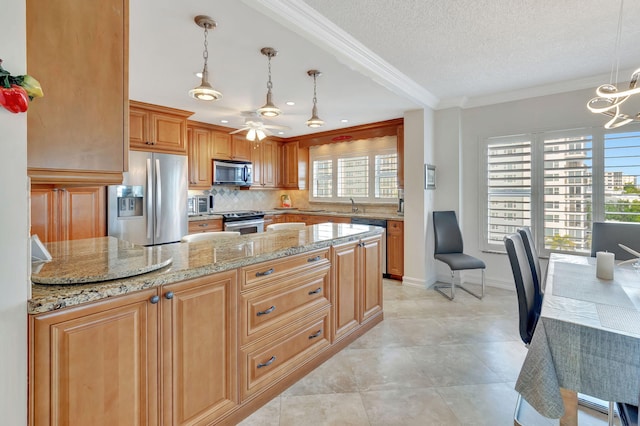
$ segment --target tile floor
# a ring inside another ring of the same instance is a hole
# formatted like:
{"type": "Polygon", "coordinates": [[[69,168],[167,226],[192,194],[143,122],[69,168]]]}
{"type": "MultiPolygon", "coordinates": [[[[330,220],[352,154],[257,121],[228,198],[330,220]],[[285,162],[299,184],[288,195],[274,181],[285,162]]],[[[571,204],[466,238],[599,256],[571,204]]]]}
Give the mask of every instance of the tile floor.
{"type": "MultiPolygon", "coordinates": [[[[518,314],[515,292],[489,287],[482,302],[460,290],[452,302],[434,291],[402,286],[398,281],[384,280],[384,321],[279,395],[242,422],[243,426],[381,425],[513,425],[513,416],[517,395],[513,388],[527,350],[519,337],[517,322],[518,314]]],[[[580,410],[580,425],[606,425],[606,416],[586,409],[580,410]]],[[[557,421],[543,421],[545,425],[558,425],[557,421]]]]}

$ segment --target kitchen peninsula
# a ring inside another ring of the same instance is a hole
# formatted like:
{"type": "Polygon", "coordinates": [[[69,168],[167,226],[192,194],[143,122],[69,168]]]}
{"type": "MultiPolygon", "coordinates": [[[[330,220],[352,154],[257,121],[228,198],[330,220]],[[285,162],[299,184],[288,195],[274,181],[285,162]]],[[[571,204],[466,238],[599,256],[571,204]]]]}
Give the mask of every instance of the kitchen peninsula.
{"type": "Polygon", "coordinates": [[[107,424],[235,424],[382,320],[381,245],[382,228],[349,224],[323,223],[302,230],[249,234],[214,242],[182,243],[142,248],[108,237],[48,244],[55,261],[44,265],[33,279],[52,284],[35,284],[29,306],[30,424],[92,424],[97,417],[107,424]],[[98,276],[112,265],[119,265],[140,248],[146,253],[144,262],[160,265],[160,269],[132,277],[85,284],[56,285],[56,270],[67,268],[60,284],[84,274],[98,276]]]}

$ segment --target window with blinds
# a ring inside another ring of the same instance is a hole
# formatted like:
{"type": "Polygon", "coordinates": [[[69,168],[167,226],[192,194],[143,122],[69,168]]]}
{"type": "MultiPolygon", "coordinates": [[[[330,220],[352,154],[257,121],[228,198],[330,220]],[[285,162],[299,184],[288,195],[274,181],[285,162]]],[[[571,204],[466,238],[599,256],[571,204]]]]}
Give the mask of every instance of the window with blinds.
{"type": "Polygon", "coordinates": [[[639,182],[640,172],[640,133],[626,133],[606,134],[604,140],[604,217],[606,221],[640,222],[640,186],[639,182]]]}
{"type": "Polygon", "coordinates": [[[352,197],[356,202],[373,203],[396,203],[398,195],[398,172],[397,139],[391,136],[378,138],[310,147],[311,176],[310,177],[312,190],[309,195],[311,201],[327,201],[336,202],[349,201],[352,197]]]}
{"type": "Polygon", "coordinates": [[[490,141],[487,150],[487,201],[488,221],[487,238],[489,244],[501,245],[504,236],[516,231],[518,227],[530,226],[531,220],[531,141],[527,139],[511,138],[497,138],[490,141]]]}
{"type": "Polygon", "coordinates": [[[592,222],[600,221],[640,222],[640,132],[604,132],[600,129],[582,129],[529,134],[520,136],[490,138],[485,141],[486,153],[484,168],[486,175],[484,196],[486,200],[487,216],[484,220],[484,237],[482,245],[484,250],[504,250],[503,235],[515,232],[520,226],[531,226],[538,250],[543,256],[553,251],[590,253],[592,222]]]}
{"type": "Polygon", "coordinates": [[[338,158],[338,172],[337,179],[338,197],[357,198],[367,198],[369,194],[368,180],[369,170],[368,157],[364,156],[349,158],[338,158]]]}

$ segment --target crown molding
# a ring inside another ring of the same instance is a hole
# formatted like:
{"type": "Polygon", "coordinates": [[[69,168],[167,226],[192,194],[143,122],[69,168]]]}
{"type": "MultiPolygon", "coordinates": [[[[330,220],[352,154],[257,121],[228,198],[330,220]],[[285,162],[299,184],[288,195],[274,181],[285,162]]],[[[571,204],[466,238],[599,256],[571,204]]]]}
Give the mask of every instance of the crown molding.
{"type": "Polygon", "coordinates": [[[423,87],[398,70],[339,27],[309,6],[301,0],[242,0],[246,5],[255,9],[289,28],[320,47],[324,50],[337,56],[343,63],[347,64],[389,90],[402,96],[414,102],[419,106],[433,109],[438,105],[439,99],[423,87]]]}

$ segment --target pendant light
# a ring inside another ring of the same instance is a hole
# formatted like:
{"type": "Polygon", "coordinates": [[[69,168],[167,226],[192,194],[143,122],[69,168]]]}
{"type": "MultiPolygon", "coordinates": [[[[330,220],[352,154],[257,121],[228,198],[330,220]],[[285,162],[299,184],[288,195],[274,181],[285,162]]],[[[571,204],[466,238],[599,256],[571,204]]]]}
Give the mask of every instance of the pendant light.
{"type": "Polygon", "coordinates": [[[272,97],[271,64],[271,59],[277,55],[277,51],[270,47],[265,47],[260,50],[262,54],[268,57],[268,76],[266,101],[265,105],[258,109],[257,112],[260,115],[266,117],[277,117],[281,113],[280,109],[275,106],[272,101],[272,97]]]}
{"type": "Polygon", "coordinates": [[[596,91],[597,97],[593,98],[588,102],[587,106],[590,111],[594,113],[600,113],[612,118],[603,126],[607,129],[611,129],[623,126],[633,121],[640,121],[640,112],[634,116],[620,112],[620,106],[633,95],[640,93],[640,88],[637,88],[637,83],[640,78],[640,68],[636,69],[632,74],[628,90],[618,91],[616,86],[618,77],[619,57],[619,50],[621,42],[623,10],[624,0],[621,0],[614,56],[614,60],[611,71],[610,83],[599,86],[596,91]]]}
{"type": "Polygon", "coordinates": [[[314,91],[313,102],[312,115],[310,119],[306,123],[308,127],[314,128],[321,127],[324,123],[324,121],[318,117],[317,110],[316,82],[317,77],[321,75],[321,72],[317,70],[310,70],[306,72],[308,75],[313,77],[314,81],[314,91]]]}
{"type": "Polygon", "coordinates": [[[208,81],[208,44],[207,40],[208,30],[216,29],[215,28],[217,24],[212,18],[203,15],[199,15],[194,18],[195,23],[200,27],[204,29],[204,50],[203,54],[204,62],[204,67],[203,67],[201,84],[197,87],[189,91],[189,95],[195,99],[207,101],[214,101],[222,98],[222,94],[214,89],[208,81]]]}

